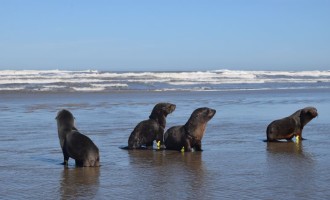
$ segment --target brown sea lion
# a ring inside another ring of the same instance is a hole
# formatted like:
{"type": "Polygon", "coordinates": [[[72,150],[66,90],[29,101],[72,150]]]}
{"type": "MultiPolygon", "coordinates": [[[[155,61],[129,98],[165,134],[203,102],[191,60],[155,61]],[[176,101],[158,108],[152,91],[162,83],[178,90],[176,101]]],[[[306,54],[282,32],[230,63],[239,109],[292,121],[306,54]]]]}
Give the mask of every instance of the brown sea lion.
{"type": "Polygon", "coordinates": [[[167,130],[164,136],[166,149],[173,150],[179,150],[177,151],[183,150],[187,152],[194,150],[198,151],[202,151],[201,142],[206,129],[207,122],[212,119],[216,112],[216,110],[204,107],[205,108],[199,108],[194,111],[185,125],[181,126],[174,126],[167,130]]]}
{"type": "Polygon", "coordinates": [[[91,139],[86,136],[82,134],[75,128],[74,123],[74,118],[71,112],[67,110],[63,109],[63,110],[59,111],[56,118],[58,130],[58,134],[64,158],[64,165],[68,165],[69,156],[75,160],[76,166],[85,167],[95,167],[100,165],[99,150],[97,146],[93,143],[91,139]]]}
{"type": "Polygon", "coordinates": [[[267,128],[267,141],[269,142],[276,141],[281,139],[285,139],[289,141],[295,136],[299,136],[299,138],[303,139],[302,136],[302,131],[305,125],[318,115],[317,109],[313,107],[307,107],[297,111],[291,115],[282,119],[276,120],[270,123],[267,128]]]}
{"type": "Polygon", "coordinates": [[[163,137],[164,131],[166,124],[166,119],[167,115],[171,113],[175,110],[176,106],[176,105],[169,103],[159,103],[154,106],[154,107],[149,117],[149,119],[141,122],[136,126],[129,137],[128,142],[128,149],[138,149],[145,145],[148,148],[152,148],[154,140],[159,141],[162,146],[163,144],[163,137]]]}

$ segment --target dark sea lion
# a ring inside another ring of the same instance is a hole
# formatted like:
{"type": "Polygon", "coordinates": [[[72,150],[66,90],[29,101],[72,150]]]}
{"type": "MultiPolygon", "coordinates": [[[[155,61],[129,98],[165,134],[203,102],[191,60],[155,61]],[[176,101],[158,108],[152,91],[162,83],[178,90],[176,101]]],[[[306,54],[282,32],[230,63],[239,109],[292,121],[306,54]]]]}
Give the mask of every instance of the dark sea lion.
{"type": "Polygon", "coordinates": [[[77,166],[90,167],[95,167],[100,165],[99,150],[97,146],[93,143],[91,139],[86,136],[82,134],[75,128],[74,123],[74,118],[71,112],[67,110],[63,109],[64,110],[59,111],[56,118],[58,130],[58,134],[64,158],[64,165],[68,165],[69,156],[74,159],[77,166]]]}
{"type": "Polygon", "coordinates": [[[166,149],[172,150],[176,150],[181,151],[184,146],[184,151],[188,152],[194,149],[197,151],[202,151],[201,145],[201,141],[205,132],[207,123],[211,119],[212,119],[216,112],[216,110],[204,107],[205,108],[199,108],[194,111],[185,125],[181,126],[174,126],[167,130],[164,136],[166,149]]]}
{"type": "Polygon", "coordinates": [[[299,136],[300,139],[304,139],[302,137],[302,131],[305,125],[318,115],[317,109],[313,107],[307,107],[297,111],[291,115],[282,119],[276,120],[270,123],[267,128],[267,141],[270,142],[276,141],[281,139],[285,139],[289,141],[295,136],[299,136]]]}
{"type": "Polygon", "coordinates": [[[158,142],[160,141],[160,145],[164,146],[163,145],[163,137],[164,131],[166,124],[166,119],[167,115],[171,113],[175,110],[176,106],[176,105],[169,103],[157,103],[159,104],[155,105],[149,117],[149,119],[141,122],[135,127],[130,136],[128,140],[128,149],[138,149],[145,145],[148,148],[152,148],[154,139],[158,142]]]}

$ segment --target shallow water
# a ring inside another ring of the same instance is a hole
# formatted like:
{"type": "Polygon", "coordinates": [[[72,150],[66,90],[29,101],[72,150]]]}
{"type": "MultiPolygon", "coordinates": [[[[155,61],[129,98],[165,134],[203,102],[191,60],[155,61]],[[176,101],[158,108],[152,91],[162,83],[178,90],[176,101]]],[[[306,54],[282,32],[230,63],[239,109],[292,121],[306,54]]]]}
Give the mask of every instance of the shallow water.
{"type": "Polygon", "coordinates": [[[103,93],[14,93],[0,94],[0,190],[1,198],[8,199],[107,199],[111,198],[122,199],[131,198],[144,199],[148,198],[159,199],[234,199],[330,199],[329,187],[330,177],[328,171],[330,164],[329,148],[330,90],[296,90],[221,92],[125,92],[103,93]],[[159,102],[171,102],[177,105],[176,110],[167,117],[167,127],[184,124],[195,108],[207,106],[218,110],[215,116],[209,123],[202,143],[204,152],[183,153],[174,151],[129,151],[118,148],[126,145],[128,136],[138,122],[147,118],[153,106],[159,102]],[[69,168],[65,168],[60,164],[63,160],[57,135],[55,119],[56,111],[66,107],[75,115],[77,128],[92,139],[100,149],[102,167],[98,168],[75,168],[73,159],[69,161],[69,168]],[[297,143],[265,143],[265,128],[273,120],[287,116],[305,106],[315,106],[319,112],[319,117],[310,122],[305,128],[303,134],[307,140],[297,143]]]}

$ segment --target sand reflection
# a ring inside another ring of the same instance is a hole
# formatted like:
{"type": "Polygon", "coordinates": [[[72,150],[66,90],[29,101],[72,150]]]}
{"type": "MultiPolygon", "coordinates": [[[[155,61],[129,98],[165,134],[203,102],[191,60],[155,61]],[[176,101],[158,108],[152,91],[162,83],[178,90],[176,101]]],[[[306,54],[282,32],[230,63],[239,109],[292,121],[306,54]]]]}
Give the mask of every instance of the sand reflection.
{"type": "MultiPolygon", "coordinates": [[[[148,194],[155,194],[155,196],[165,197],[170,194],[171,198],[179,199],[180,198],[194,198],[201,199],[205,197],[205,192],[203,187],[205,180],[205,167],[202,160],[202,153],[200,152],[183,153],[174,151],[129,151],[129,157],[132,168],[132,181],[138,182],[142,175],[144,180],[149,180],[148,194]],[[137,174],[140,176],[133,176],[137,174]]],[[[144,190],[141,185],[136,185],[136,191],[144,190]]],[[[140,193],[139,198],[149,197],[140,193]]]]}
{"type": "Polygon", "coordinates": [[[60,190],[61,195],[61,199],[77,199],[81,198],[92,199],[94,198],[97,192],[99,187],[99,183],[100,167],[85,167],[83,168],[64,168],[62,172],[62,177],[60,185],[61,185],[60,190]]]}
{"type": "Polygon", "coordinates": [[[303,145],[304,144],[300,141],[301,142],[267,142],[267,151],[271,153],[282,154],[294,154],[304,156],[303,145]]]}
{"type": "Polygon", "coordinates": [[[267,183],[271,184],[273,189],[275,187],[277,191],[294,190],[300,191],[299,193],[293,194],[295,198],[305,197],[311,197],[311,191],[316,187],[315,182],[315,162],[312,155],[304,150],[304,142],[280,142],[276,143],[268,143],[267,146],[267,183]]]}

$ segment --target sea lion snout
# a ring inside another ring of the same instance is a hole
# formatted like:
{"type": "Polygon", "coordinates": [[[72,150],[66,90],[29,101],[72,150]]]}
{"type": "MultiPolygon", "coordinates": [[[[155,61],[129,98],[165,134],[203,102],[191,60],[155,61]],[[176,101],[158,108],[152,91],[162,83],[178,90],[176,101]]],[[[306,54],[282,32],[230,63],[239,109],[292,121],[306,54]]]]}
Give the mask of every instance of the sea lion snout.
{"type": "Polygon", "coordinates": [[[314,109],[308,112],[313,118],[314,118],[318,116],[318,113],[316,109],[314,109]]]}
{"type": "Polygon", "coordinates": [[[170,110],[171,114],[176,108],[176,105],[175,104],[171,104],[170,106],[170,110]]]}
{"type": "Polygon", "coordinates": [[[165,112],[167,112],[169,114],[175,111],[176,107],[176,105],[175,104],[167,103],[165,107],[164,108],[165,112]]]}
{"type": "Polygon", "coordinates": [[[214,117],[213,116],[216,114],[216,110],[214,109],[208,109],[208,115],[210,119],[214,117]]]}

